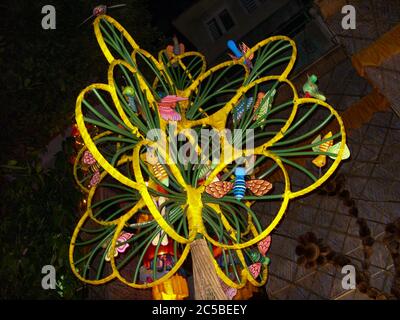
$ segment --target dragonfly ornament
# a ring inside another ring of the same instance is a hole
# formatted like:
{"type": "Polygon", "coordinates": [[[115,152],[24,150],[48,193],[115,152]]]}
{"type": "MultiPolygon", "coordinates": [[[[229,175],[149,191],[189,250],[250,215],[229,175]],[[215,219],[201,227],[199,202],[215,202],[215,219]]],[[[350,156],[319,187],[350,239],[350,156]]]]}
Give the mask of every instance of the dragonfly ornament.
{"type": "MultiPolygon", "coordinates": [[[[228,54],[234,61],[238,60],[244,56],[250,49],[247,45],[242,42],[238,47],[235,42],[232,40],[228,40],[227,44],[228,48],[232,51],[233,54],[229,53],[228,54]]],[[[249,69],[253,69],[253,65],[251,61],[254,57],[254,53],[252,53],[245,59],[244,63],[249,69]]]]}
{"type": "Polygon", "coordinates": [[[105,15],[109,9],[113,9],[126,6],[126,4],[119,4],[117,5],[109,6],[103,5],[99,5],[93,8],[92,13],[92,15],[85,19],[78,27],[82,26],[84,24],[88,21],[93,18],[101,15],[105,15]]]}

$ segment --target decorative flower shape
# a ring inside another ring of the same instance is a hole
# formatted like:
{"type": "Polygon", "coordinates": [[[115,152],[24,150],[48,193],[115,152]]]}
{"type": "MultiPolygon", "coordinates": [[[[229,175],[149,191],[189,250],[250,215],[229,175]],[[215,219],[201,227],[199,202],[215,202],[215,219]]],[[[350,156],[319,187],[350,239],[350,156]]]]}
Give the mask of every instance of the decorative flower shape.
{"type": "Polygon", "coordinates": [[[76,100],[76,121],[85,146],[78,155],[75,167],[76,179],[84,191],[88,192],[87,209],[73,233],[70,249],[70,260],[73,272],[83,281],[93,284],[102,284],[115,278],[132,287],[145,288],[160,284],[181,269],[190,251],[190,244],[198,238],[205,238],[214,258],[214,266],[219,277],[228,287],[240,289],[249,281],[256,286],[266,284],[269,260],[266,256],[270,243],[270,234],[281,220],[290,200],[306,194],[323,184],[339,166],[345,147],[345,133],[342,121],[336,111],[326,102],[312,98],[301,98],[288,77],[295,63],[297,50],[294,41],[284,36],[276,36],[263,40],[248,50],[242,58],[221,63],[207,70],[204,57],[198,52],[188,52],[178,55],[162,50],[157,60],[148,52],[140,48],[124,28],[111,17],[103,15],[96,18],[94,25],[96,37],[109,64],[107,84],[93,84],[84,89],[76,100]],[[182,149],[189,146],[196,151],[194,156],[202,155],[208,144],[202,146],[197,139],[204,129],[213,129],[222,147],[214,148],[222,157],[213,163],[208,155],[204,164],[195,164],[176,161],[169,151],[175,147],[182,149]],[[81,157],[88,156],[87,150],[101,168],[97,171],[98,183],[88,188],[80,172],[81,157]],[[280,201],[280,207],[270,222],[261,222],[251,207],[254,201],[280,201]],[[244,173],[242,192],[237,190],[234,172],[239,167],[246,167],[250,159],[255,159],[255,169],[251,174],[244,173]],[[313,172],[311,161],[305,162],[305,158],[313,159],[318,156],[332,156],[335,160],[325,160],[330,166],[317,176],[313,172]],[[246,130],[253,129],[255,146],[243,148],[246,138],[229,135],[227,128],[246,130]],[[307,187],[297,188],[290,183],[289,170],[303,174],[310,182],[307,187]],[[219,199],[207,191],[217,179],[225,186],[231,186],[219,199]],[[179,121],[165,120],[159,108],[161,103],[180,114],[179,121]],[[340,138],[340,145],[337,155],[315,147],[340,138]],[[261,186],[262,182],[249,183],[248,174],[252,181],[269,180],[265,191],[251,195],[248,188],[261,186]],[[336,133],[316,142],[311,142],[316,135],[327,129],[336,133]],[[104,259],[108,252],[115,252],[120,245],[124,252],[115,257],[111,253],[109,265],[104,259]],[[124,242],[118,240],[123,232],[134,234],[124,242]],[[167,254],[173,259],[162,261],[157,258],[162,254],[167,254]],[[143,268],[150,269],[150,280],[146,281],[143,268]],[[251,69],[245,62],[249,55],[253,56],[251,69]],[[173,95],[184,99],[170,105],[173,95]],[[91,124],[97,127],[95,136],[88,129],[91,124]],[[149,160],[150,153],[154,161],[149,160]]]}

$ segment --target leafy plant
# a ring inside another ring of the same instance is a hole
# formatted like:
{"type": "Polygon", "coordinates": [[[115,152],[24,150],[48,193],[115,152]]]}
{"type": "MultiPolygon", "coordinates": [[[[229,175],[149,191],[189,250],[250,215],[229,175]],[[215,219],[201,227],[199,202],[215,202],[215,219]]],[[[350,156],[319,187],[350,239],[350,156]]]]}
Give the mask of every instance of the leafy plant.
{"type": "MultiPolygon", "coordinates": [[[[51,3],[56,8],[56,30],[42,30],[41,19],[45,16],[41,13],[43,2],[30,2],[28,6],[25,0],[7,1],[4,5],[4,18],[0,23],[6,23],[0,29],[5,31],[0,34],[0,66],[2,75],[0,96],[2,103],[0,110],[0,146],[2,151],[0,155],[0,164],[8,161],[10,156],[19,160],[34,156],[43,151],[48,141],[72,123],[76,96],[87,83],[104,81],[108,75],[104,72],[107,63],[98,50],[98,44],[92,35],[93,31],[92,20],[78,27],[92,12],[93,7],[100,4],[92,1],[64,1],[56,0],[51,3]]],[[[144,0],[127,0],[125,7],[113,10],[113,17],[123,17],[130,30],[134,30],[135,39],[145,47],[157,51],[156,43],[162,47],[161,34],[151,24],[151,15],[144,0]]]]}
{"type": "Polygon", "coordinates": [[[42,299],[49,298],[77,298],[83,296],[82,286],[71,273],[68,262],[68,252],[69,238],[76,220],[77,205],[82,195],[74,186],[71,166],[68,162],[68,150],[69,143],[64,143],[64,150],[55,156],[55,166],[51,169],[43,169],[38,160],[24,163],[9,162],[8,166],[2,166],[3,173],[1,199],[2,197],[0,233],[1,252],[0,257],[0,277],[2,284],[0,288],[0,298],[6,298],[42,299]],[[56,268],[57,290],[44,290],[41,284],[43,275],[41,271],[44,265],[52,265],[56,268]]]}
{"type": "MultiPolygon", "coordinates": [[[[101,82],[108,75],[103,71],[106,62],[99,52],[96,40],[91,36],[93,31],[91,21],[78,28],[79,24],[91,13],[94,6],[98,4],[90,1],[51,1],[56,9],[56,30],[42,30],[41,25],[43,3],[16,1],[6,1],[2,6],[5,26],[1,26],[0,43],[0,63],[2,76],[0,97],[3,103],[0,109],[0,142],[1,186],[0,241],[1,245],[0,298],[20,298],[33,299],[82,297],[82,286],[70,271],[68,263],[68,245],[76,219],[77,207],[81,197],[72,178],[72,169],[67,160],[70,143],[64,143],[64,150],[56,155],[55,168],[47,169],[41,167],[39,158],[50,139],[72,124],[76,95],[83,86],[92,81],[101,82]],[[42,277],[41,268],[48,264],[54,265],[57,272],[57,290],[43,290],[41,284],[42,277]]],[[[153,44],[163,45],[160,34],[151,24],[151,17],[144,0],[126,0],[126,7],[114,11],[116,16],[124,16],[131,30],[135,30],[135,37],[148,48],[158,49],[153,44]]]]}

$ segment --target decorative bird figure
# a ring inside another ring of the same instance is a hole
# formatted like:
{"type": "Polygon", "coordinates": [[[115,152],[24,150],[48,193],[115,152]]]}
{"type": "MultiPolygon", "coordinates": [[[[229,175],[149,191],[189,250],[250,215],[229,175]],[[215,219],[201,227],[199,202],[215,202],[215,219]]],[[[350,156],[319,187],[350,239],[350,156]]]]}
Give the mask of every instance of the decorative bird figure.
{"type": "Polygon", "coordinates": [[[181,119],[181,115],[173,109],[177,108],[176,107],[177,102],[184,101],[188,99],[188,98],[176,96],[177,95],[168,95],[164,97],[163,97],[159,103],[158,102],[159,110],[162,119],[169,121],[180,121],[181,119]]]}
{"type": "MultiPolygon", "coordinates": [[[[232,40],[228,40],[227,44],[228,48],[232,51],[233,55],[230,53],[228,53],[230,57],[234,60],[237,60],[243,57],[250,49],[247,45],[242,42],[238,47],[234,41],[232,40]]],[[[254,57],[254,53],[253,52],[250,56],[245,59],[245,65],[250,69],[254,68],[251,61],[254,57]]]]}
{"type": "Polygon", "coordinates": [[[133,88],[130,86],[128,86],[123,89],[123,92],[122,92],[126,99],[129,105],[134,112],[137,112],[137,109],[134,97],[135,97],[135,93],[133,88]]]}
{"type": "Polygon", "coordinates": [[[324,101],[326,101],[326,97],[320,92],[316,83],[318,80],[317,76],[315,75],[310,75],[312,76],[308,76],[308,78],[306,82],[303,86],[304,97],[309,98],[315,98],[324,101]]]}

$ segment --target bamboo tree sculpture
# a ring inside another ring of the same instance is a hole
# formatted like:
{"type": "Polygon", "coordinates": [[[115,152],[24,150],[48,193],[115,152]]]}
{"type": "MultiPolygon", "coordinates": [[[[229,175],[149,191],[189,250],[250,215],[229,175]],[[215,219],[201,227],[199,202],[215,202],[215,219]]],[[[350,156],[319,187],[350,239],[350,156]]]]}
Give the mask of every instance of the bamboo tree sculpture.
{"type": "Polygon", "coordinates": [[[342,121],[334,109],[324,101],[310,97],[302,98],[288,78],[296,59],[296,43],[284,36],[275,36],[262,41],[251,48],[241,45],[234,58],[207,70],[204,57],[199,52],[186,52],[175,38],[176,51],[171,46],[159,53],[158,60],[139,46],[122,26],[109,16],[101,15],[94,20],[95,36],[109,64],[107,84],[93,84],[81,91],[76,104],[76,122],[83,145],[76,159],[74,171],[77,182],[86,194],[86,209],[73,234],[70,249],[70,264],[78,279],[94,285],[117,279],[134,288],[152,288],[155,299],[183,299],[189,295],[185,275],[193,272],[196,299],[232,299],[248,280],[254,286],[262,286],[267,282],[269,260],[267,254],[271,241],[270,234],[281,220],[290,200],[308,193],[317,188],[327,180],[346,156],[345,133],[342,121]],[[262,213],[255,213],[251,208],[255,201],[281,201],[280,206],[271,222],[262,222],[262,213]],[[310,182],[298,190],[290,184],[289,174],[297,170],[310,182]],[[253,146],[248,147],[246,134],[231,134],[228,128],[237,132],[253,132],[253,146]],[[328,124],[338,131],[318,138],[328,124]],[[192,260],[192,270],[185,270],[185,261],[190,253],[192,260]],[[219,154],[217,159],[205,152],[207,148],[219,154]],[[312,164],[320,168],[319,175],[309,168],[312,164]],[[185,161],[188,152],[196,161],[185,161]],[[204,140],[204,132],[215,133],[204,140]],[[218,147],[212,145],[213,140],[219,143],[218,147]],[[170,150],[178,150],[178,155],[170,150]]]}

